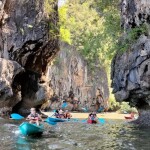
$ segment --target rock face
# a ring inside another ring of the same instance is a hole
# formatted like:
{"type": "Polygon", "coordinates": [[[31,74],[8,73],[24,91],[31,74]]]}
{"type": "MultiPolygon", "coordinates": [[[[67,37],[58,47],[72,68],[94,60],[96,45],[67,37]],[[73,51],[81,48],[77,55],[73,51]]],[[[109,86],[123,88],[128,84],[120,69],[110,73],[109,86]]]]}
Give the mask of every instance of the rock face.
{"type": "Polygon", "coordinates": [[[15,111],[24,106],[24,110],[30,108],[28,107],[36,106],[41,104],[50,96],[51,90],[48,85],[47,82],[41,79],[46,71],[48,63],[54,58],[56,54],[59,50],[58,40],[58,36],[57,36],[59,32],[57,28],[58,16],[57,5],[57,1],[37,0],[36,1],[32,0],[0,0],[0,57],[8,60],[8,64],[11,60],[18,62],[24,69],[24,73],[16,75],[15,80],[16,83],[20,84],[21,88],[21,101],[15,106],[13,110],[15,111]],[[42,89],[45,93],[42,97],[41,95],[42,89]]]}
{"type": "Polygon", "coordinates": [[[7,109],[7,111],[11,110],[13,106],[15,106],[20,100],[21,102],[21,90],[20,85],[15,82],[15,80],[16,76],[22,73],[23,73],[24,70],[17,62],[4,59],[0,58],[0,69],[1,67],[0,74],[0,108],[2,108],[4,109],[0,109],[1,112],[2,110],[4,114],[5,113],[4,108],[7,109]]]}
{"type": "Polygon", "coordinates": [[[35,72],[40,73],[44,72],[48,63],[55,55],[58,50],[58,40],[57,35],[58,31],[57,30],[55,38],[50,32],[54,28],[56,28],[58,20],[57,11],[57,1],[49,3],[45,0],[46,1],[36,0],[38,1],[30,0],[16,0],[18,1],[12,0],[2,0],[0,6],[0,34],[1,38],[0,39],[0,45],[1,57],[14,60],[16,61],[28,70],[35,72]],[[50,25],[51,22],[51,27],[50,25]]]}
{"type": "Polygon", "coordinates": [[[122,0],[121,5],[121,25],[124,29],[125,30],[139,26],[144,23],[148,23],[149,25],[150,21],[150,1],[148,0],[122,0]]]}
{"type": "Polygon", "coordinates": [[[113,62],[112,67],[112,77],[113,81],[112,83],[113,89],[114,94],[115,92],[115,96],[118,101],[122,101],[125,100],[130,102],[130,104],[139,108],[142,107],[149,105],[150,95],[150,90],[149,92],[150,86],[150,40],[149,38],[145,36],[141,36],[137,42],[137,43],[133,45],[131,50],[126,52],[125,53],[121,55],[117,55],[113,62]]]}
{"type": "Polygon", "coordinates": [[[112,77],[111,75],[112,81],[113,93],[114,93],[117,100],[120,101],[126,101],[130,102],[130,105],[137,107],[139,111],[140,115],[139,120],[142,120],[144,122],[142,118],[150,118],[144,116],[150,113],[146,113],[145,112],[146,109],[149,112],[150,106],[150,39],[149,35],[150,19],[150,1],[148,0],[122,0],[121,7],[121,12],[122,20],[121,24],[125,31],[131,30],[136,27],[140,27],[143,23],[146,24],[148,30],[146,34],[145,35],[141,35],[138,39],[127,51],[122,54],[117,54],[114,59],[112,63],[112,77]]]}
{"type": "Polygon", "coordinates": [[[49,83],[52,88],[54,92],[54,95],[51,100],[49,105],[51,109],[55,109],[59,107],[62,103],[63,99],[64,100],[68,102],[68,107],[66,107],[66,109],[73,110],[85,110],[85,108],[90,111],[93,110],[98,110],[100,106],[105,106],[103,107],[108,108],[107,103],[109,95],[108,83],[106,71],[103,68],[97,67],[94,72],[90,71],[86,61],[84,59],[77,51],[76,49],[66,44],[61,44],[60,47],[61,50],[58,57],[57,56],[53,63],[49,68],[47,74],[47,78],[49,78],[49,83]]]}

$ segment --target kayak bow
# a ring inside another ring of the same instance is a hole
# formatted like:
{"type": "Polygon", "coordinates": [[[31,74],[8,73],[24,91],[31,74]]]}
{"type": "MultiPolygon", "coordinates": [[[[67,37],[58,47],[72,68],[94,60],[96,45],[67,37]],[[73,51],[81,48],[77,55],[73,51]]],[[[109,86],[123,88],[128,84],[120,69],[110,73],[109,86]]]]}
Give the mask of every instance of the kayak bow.
{"type": "Polygon", "coordinates": [[[19,127],[20,130],[22,134],[27,136],[27,135],[42,134],[44,130],[44,126],[42,124],[38,126],[36,124],[32,124],[27,122],[23,122],[19,127]]]}
{"type": "Polygon", "coordinates": [[[63,119],[57,118],[48,117],[48,121],[53,122],[62,122],[69,121],[67,119],[63,119]]]}

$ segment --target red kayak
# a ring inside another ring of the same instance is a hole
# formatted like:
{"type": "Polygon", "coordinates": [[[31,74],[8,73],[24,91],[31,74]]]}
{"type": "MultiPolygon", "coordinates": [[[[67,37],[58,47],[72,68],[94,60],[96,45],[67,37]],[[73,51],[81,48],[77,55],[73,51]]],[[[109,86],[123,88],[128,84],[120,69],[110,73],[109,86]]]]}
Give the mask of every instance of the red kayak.
{"type": "Polygon", "coordinates": [[[125,116],[125,119],[134,119],[134,117],[129,116],[125,116]]]}
{"type": "Polygon", "coordinates": [[[125,119],[134,119],[134,113],[131,113],[130,116],[125,116],[125,119]]]}
{"type": "Polygon", "coordinates": [[[98,122],[94,120],[89,120],[91,119],[87,120],[87,123],[90,124],[96,124],[98,122]]]}

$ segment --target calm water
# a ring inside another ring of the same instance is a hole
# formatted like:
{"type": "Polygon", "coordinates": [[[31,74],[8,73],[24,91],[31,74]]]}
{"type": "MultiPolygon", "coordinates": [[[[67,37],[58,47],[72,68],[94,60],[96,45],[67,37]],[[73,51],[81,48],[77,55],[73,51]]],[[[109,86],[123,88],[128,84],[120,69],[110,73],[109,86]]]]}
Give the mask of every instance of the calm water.
{"type": "Polygon", "coordinates": [[[150,142],[150,128],[139,128],[133,125],[129,124],[124,121],[116,120],[107,120],[105,125],[91,125],[80,123],[60,123],[57,125],[52,127],[46,124],[45,125],[46,130],[41,137],[25,137],[20,134],[18,130],[18,126],[21,122],[17,122],[0,119],[0,150],[150,150],[149,144],[150,142]]]}

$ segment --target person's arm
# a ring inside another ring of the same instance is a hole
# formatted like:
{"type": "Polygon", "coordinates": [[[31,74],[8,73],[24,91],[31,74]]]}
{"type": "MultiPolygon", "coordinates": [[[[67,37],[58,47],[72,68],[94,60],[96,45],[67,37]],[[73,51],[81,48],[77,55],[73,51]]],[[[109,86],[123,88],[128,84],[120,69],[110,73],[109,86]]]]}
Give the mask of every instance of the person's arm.
{"type": "Polygon", "coordinates": [[[29,120],[33,119],[32,118],[31,115],[28,115],[26,119],[29,120]]]}
{"type": "Polygon", "coordinates": [[[41,115],[38,114],[38,116],[39,120],[44,121],[41,116],[41,115]]]}

